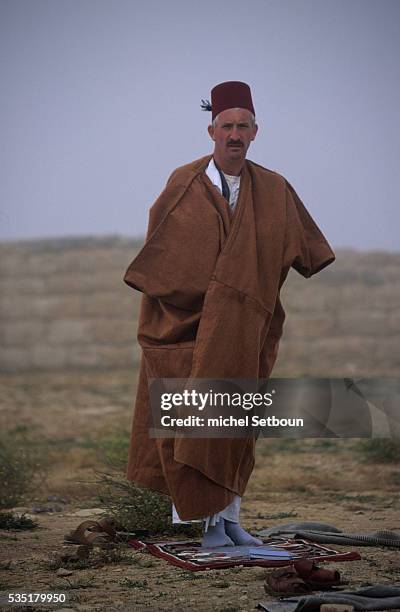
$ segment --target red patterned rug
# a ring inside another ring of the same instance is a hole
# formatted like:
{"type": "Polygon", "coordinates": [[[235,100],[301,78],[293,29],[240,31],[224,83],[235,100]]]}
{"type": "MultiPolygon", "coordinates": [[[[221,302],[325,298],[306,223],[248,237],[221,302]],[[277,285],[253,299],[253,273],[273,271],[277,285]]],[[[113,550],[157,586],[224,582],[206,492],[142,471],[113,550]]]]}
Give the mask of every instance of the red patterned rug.
{"type": "Polygon", "coordinates": [[[318,544],[302,540],[276,537],[263,539],[263,545],[252,547],[243,546],[212,548],[202,548],[199,541],[149,541],[133,540],[128,543],[137,550],[146,550],[155,556],[162,558],[174,565],[193,571],[197,571],[220,568],[228,568],[240,565],[245,566],[277,567],[289,565],[298,559],[303,558],[329,562],[359,560],[361,556],[356,552],[343,552],[318,544]]]}

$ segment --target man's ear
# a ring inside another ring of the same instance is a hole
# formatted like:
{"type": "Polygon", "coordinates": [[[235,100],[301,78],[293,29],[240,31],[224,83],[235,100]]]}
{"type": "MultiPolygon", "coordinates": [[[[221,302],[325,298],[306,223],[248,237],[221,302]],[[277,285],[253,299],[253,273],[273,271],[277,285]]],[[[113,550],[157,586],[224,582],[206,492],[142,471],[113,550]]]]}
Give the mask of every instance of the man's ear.
{"type": "Polygon", "coordinates": [[[208,132],[212,140],[214,140],[214,128],[212,124],[210,124],[207,129],[208,129],[208,132]]]}
{"type": "Polygon", "coordinates": [[[254,133],[252,139],[253,140],[254,140],[258,131],[258,126],[259,125],[255,124],[253,130],[254,128],[254,133]]]}

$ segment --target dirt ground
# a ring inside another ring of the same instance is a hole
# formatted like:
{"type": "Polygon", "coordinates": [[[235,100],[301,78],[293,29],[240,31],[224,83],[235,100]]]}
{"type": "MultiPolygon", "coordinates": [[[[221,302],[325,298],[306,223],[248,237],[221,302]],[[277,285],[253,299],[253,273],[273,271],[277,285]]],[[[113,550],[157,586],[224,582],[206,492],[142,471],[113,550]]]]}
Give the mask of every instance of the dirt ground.
{"type": "MultiPolygon", "coordinates": [[[[94,471],[101,468],[95,442],[111,432],[130,428],[136,374],[132,371],[78,372],[3,375],[0,379],[0,428],[5,432],[24,425],[47,449],[49,465],[46,478],[38,484],[33,496],[17,509],[37,519],[40,528],[33,531],[0,531],[0,595],[12,592],[65,592],[70,599],[61,609],[89,611],[130,610],[194,610],[202,612],[234,612],[254,610],[259,601],[267,599],[263,586],[266,570],[262,568],[238,568],[192,573],[170,565],[165,561],[122,545],[113,559],[102,559],[100,551],[93,553],[98,562],[85,569],[75,570],[67,577],[60,577],[51,563],[52,556],[62,550],[64,534],[87,518],[96,518],[102,510],[96,498],[94,471]],[[52,512],[32,512],[41,507],[57,509],[52,512]]],[[[252,531],[288,522],[314,520],[328,523],[349,532],[370,532],[383,529],[400,530],[399,496],[400,467],[392,463],[368,463],[355,448],[355,440],[314,440],[298,442],[260,440],[258,444],[256,466],[242,503],[242,525],[252,531]]],[[[362,560],[330,564],[341,572],[350,590],[376,583],[393,584],[400,581],[400,559],[398,550],[369,547],[337,547],[342,550],[359,550],[362,560]]],[[[35,605],[32,610],[51,609],[35,605]]]]}

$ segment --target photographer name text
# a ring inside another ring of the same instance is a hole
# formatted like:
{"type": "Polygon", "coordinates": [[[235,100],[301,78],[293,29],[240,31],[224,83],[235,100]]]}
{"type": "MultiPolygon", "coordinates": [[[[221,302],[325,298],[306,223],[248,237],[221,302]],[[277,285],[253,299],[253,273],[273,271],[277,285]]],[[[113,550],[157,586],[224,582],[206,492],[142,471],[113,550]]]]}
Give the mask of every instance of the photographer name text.
{"type": "Polygon", "coordinates": [[[181,418],[173,417],[169,415],[163,415],[160,420],[162,426],[170,428],[182,428],[213,427],[217,428],[224,427],[237,427],[241,428],[248,427],[304,427],[304,420],[300,418],[279,418],[274,415],[266,417],[260,417],[256,415],[246,415],[238,418],[231,416],[208,417],[208,418],[192,415],[181,418]]]}

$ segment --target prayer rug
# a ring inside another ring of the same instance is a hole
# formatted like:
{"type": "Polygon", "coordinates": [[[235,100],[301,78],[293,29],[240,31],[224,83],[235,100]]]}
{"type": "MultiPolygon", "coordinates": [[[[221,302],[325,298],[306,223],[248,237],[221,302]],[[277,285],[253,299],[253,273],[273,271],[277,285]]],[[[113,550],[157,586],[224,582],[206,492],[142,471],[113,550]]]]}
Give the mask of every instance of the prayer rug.
{"type": "Polygon", "coordinates": [[[162,558],[172,564],[191,571],[197,571],[238,566],[249,566],[278,567],[288,565],[300,558],[306,558],[318,561],[348,561],[361,559],[358,552],[344,552],[308,541],[274,537],[263,539],[264,544],[255,547],[241,546],[209,548],[202,548],[199,541],[150,541],[132,540],[128,543],[137,550],[146,550],[155,556],[162,558]]]}

